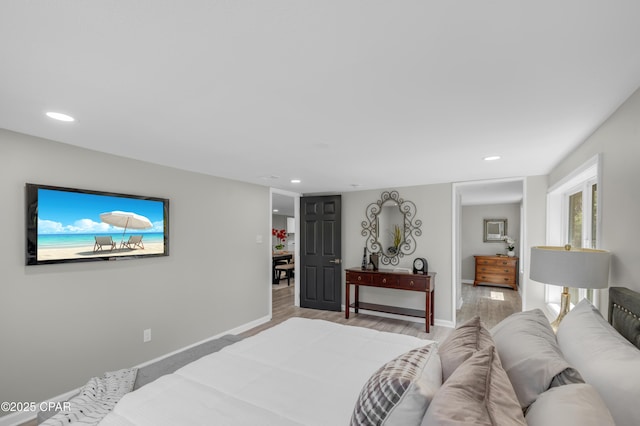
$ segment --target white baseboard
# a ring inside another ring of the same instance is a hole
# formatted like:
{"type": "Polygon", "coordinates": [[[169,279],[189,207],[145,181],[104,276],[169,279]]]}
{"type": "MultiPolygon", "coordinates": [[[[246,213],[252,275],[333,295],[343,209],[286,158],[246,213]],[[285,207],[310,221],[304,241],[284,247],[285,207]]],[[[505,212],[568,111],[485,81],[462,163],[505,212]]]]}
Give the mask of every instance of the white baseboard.
{"type": "Polygon", "coordinates": [[[271,317],[266,316],[218,334],[200,341],[176,350],[172,352],[134,366],[134,368],[141,368],[187,350],[229,334],[238,334],[263,324],[270,321],[271,317]]]}
{"type": "MultiPolygon", "coordinates": [[[[202,344],[219,338],[225,335],[232,334],[239,334],[272,320],[270,316],[266,316],[250,322],[187,346],[172,352],[134,366],[136,368],[141,368],[202,344]]],[[[29,421],[36,419],[37,415],[37,411],[26,411],[24,412],[16,412],[0,417],[0,426],[17,426],[29,421]]],[[[67,401],[79,392],[80,388],[75,389],[41,402],[36,405],[37,408],[53,403],[53,404],[60,403],[67,401]]]]}

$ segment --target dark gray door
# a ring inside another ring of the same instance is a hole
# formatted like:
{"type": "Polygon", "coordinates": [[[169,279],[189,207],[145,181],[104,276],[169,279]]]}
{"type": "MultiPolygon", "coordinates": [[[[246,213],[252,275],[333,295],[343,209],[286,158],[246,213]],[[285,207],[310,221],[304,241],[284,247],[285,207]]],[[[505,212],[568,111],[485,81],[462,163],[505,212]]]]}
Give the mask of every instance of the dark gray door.
{"type": "Polygon", "coordinates": [[[322,196],[302,197],[300,203],[301,220],[300,253],[301,260],[300,277],[300,307],[337,311],[341,311],[342,297],[341,240],[341,195],[333,196],[322,196]]]}

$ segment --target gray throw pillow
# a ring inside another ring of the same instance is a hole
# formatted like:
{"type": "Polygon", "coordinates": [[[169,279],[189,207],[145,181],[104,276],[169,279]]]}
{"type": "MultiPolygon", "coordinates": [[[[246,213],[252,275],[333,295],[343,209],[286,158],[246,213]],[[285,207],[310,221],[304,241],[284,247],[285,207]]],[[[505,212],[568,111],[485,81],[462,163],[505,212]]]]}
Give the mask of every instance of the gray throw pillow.
{"type": "Polygon", "coordinates": [[[539,308],[528,311],[512,314],[494,327],[491,331],[502,365],[510,379],[522,408],[525,409],[535,401],[538,396],[553,386],[571,383],[585,383],[577,370],[571,367],[564,357],[557,342],[556,337],[544,313],[539,308]]]}
{"type": "Polygon", "coordinates": [[[447,380],[451,375],[462,363],[468,359],[477,351],[494,345],[493,339],[488,331],[481,322],[479,316],[475,317],[460,325],[454,330],[449,335],[439,346],[438,352],[441,357],[443,382],[447,380]]]}
{"type": "Polygon", "coordinates": [[[487,426],[516,426],[521,425],[526,426],[526,422],[514,391],[506,373],[501,365],[499,357],[494,347],[491,346],[476,352],[458,367],[435,395],[424,416],[421,426],[458,426],[462,425],[487,426]]]}
{"type": "Polygon", "coordinates": [[[429,404],[442,382],[440,359],[437,353],[437,345],[433,343],[424,347],[412,350],[388,362],[372,375],[362,389],[352,415],[351,426],[395,425],[404,426],[419,425],[429,404]]]}
{"type": "Polygon", "coordinates": [[[547,426],[552,425],[575,426],[615,426],[614,421],[606,405],[593,386],[586,384],[572,384],[564,386],[555,387],[542,394],[538,398],[529,408],[526,415],[526,421],[529,426],[547,426]]]}

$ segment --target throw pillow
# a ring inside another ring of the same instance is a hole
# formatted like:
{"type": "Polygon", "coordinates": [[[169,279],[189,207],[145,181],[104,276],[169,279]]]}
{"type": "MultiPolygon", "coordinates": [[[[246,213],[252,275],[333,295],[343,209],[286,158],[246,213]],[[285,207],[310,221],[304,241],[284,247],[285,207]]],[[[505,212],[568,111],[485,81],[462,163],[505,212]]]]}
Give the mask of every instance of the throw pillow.
{"type": "Polygon", "coordinates": [[[395,425],[404,426],[419,425],[430,402],[442,382],[441,367],[436,344],[432,344],[412,350],[388,362],[372,375],[362,389],[359,396],[351,418],[351,426],[395,425]]]}
{"type": "Polygon", "coordinates": [[[522,411],[515,393],[506,373],[501,365],[499,357],[494,347],[490,346],[475,353],[457,368],[436,394],[428,408],[422,423],[422,426],[449,425],[500,426],[508,425],[513,426],[527,426],[522,411]]]}
{"type": "Polygon", "coordinates": [[[538,398],[529,408],[525,417],[529,426],[545,426],[552,425],[575,426],[615,426],[612,416],[604,402],[593,386],[586,384],[571,384],[565,386],[555,387],[542,394],[538,398]]]}
{"type": "Polygon", "coordinates": [[[530,311],[520,312],[511,315],[494,327],[491,331],[502,365],[508,375],[520,402],[521,407],[525,409],[535,401],[538,396],[553,386],[571,383],[585,383],[578,371],[571,367],[562,354],[555,335],[544,313],[539,308],[530,311]]]}
{"type": "Polygon", "coordinates": [[[558,343],[565,357],[580,373],[586,382],[593,385],[608,407],[617,425],[640,425],[640,405],[638,401],[640,385],[640,350],[624,338],[604,319],[600,313],[587,299],[583,299],[565,317],[559,325],[557,336],[558,343]]]}
{"type": "Polygon", "coordinates": [[[443,382],[447,380],[456,369],[460,365],[469,358],[477,351],[494,345],[491,335],[484,326],[480,320],[479,315],[462,324],[455,329],[439,347],[438,352],[441,357],[443,382]]]}

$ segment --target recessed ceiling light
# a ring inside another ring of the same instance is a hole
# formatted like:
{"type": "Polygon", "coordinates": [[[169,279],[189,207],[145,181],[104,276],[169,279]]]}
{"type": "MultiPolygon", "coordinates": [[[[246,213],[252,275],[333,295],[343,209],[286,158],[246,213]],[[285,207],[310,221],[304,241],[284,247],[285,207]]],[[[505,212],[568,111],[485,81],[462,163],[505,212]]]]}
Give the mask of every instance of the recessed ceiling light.
{"type": "Polygon", "coordinates": [[[297,183],[301,183],[301,180],[299,179],[293,179],[289,182],[296,184],[297,183]]]}
{"type": "Polygon", "coordinates": [[[47,112],[46,115],[51,118],[56,120],[68,122],[72,122],[76,120],[72,117],[66,114],[55,112],[47,112]]]}
{"type": "Polygon", "coordinates": [[[278,209],[273,209],[274,214],[275,213],[279,211],[278,209]]]}
{"type": "Polygon", "coordinates": [[[501,157],[497,155],[493,155],[495,156],[488,156],[483,158],[483,160],[488,161],[492,161],[499,160],[501,157]]]}

